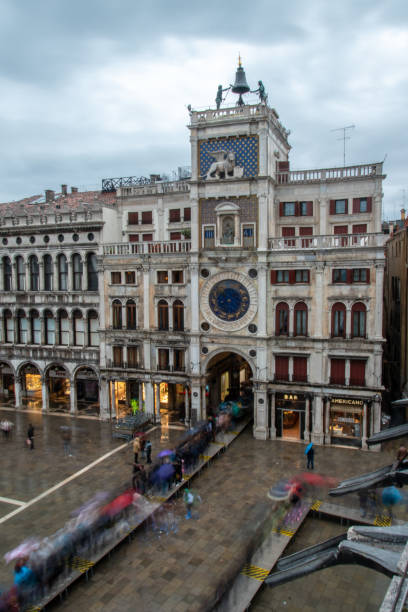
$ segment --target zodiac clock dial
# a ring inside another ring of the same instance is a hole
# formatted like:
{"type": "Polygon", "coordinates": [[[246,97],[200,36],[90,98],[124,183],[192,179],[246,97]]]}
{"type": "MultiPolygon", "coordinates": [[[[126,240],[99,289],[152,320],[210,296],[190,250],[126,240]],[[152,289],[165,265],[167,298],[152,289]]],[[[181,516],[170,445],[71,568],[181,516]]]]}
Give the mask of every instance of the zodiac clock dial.
{"type": "Polygon", "coordinates": [[[240,320],[247,312],[250,305],[250,297],[248,291],[243,284],[236,280],[226,279],[218,282],[212,287],[209,296],[209,304],[212,311],[219,319],[226,322],[240,320]]]}

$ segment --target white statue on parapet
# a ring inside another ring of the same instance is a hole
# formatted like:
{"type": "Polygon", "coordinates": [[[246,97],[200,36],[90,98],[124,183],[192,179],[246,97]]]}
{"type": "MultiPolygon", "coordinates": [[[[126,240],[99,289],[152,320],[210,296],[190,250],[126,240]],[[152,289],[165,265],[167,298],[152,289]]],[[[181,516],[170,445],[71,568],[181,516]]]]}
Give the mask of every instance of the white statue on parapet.
{"type": "Polygon", "coordinates": [[[217,160],[213,162],[204,178],[209,179],[215,179],[217,180],[227,178],[241,178],[243,175],[243,167],[235,166],[235,152],[233,151],[217,150],[219,151],[211,151],[210,155],[217,160]]]}

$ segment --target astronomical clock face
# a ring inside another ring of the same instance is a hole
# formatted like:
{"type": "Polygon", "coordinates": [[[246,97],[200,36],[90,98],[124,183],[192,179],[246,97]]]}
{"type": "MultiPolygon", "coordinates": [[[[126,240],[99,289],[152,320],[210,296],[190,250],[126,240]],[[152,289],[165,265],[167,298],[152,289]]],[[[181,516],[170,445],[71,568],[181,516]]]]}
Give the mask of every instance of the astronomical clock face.
{"type": "Polygon", "coordinates": [[[242,328],[249,324],[254,317],[257,311],[257,291],[255,286],[251,280],[242,274],[233,272],[226,272],[218,274],[211,278],[204,284],[201,294],[201,309],[203,314],[207,321],[215,327],[227,331],[234,331],[242,328]]]}

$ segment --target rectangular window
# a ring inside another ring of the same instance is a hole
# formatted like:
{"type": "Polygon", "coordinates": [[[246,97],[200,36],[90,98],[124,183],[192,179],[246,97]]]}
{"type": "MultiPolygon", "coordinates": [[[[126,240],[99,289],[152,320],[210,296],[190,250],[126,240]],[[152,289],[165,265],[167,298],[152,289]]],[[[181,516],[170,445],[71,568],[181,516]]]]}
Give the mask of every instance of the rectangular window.
{"type": "Polygon", "coordinates": [[[125,284],[130,285],[128,284],[132,284],[132,285],[136,283],[136,275],[135,271],[126,271],[125,274],[125,284]]]}
{"type": "Polygon", "coordinates": [[[309,283],[310,281],[310,277],[309,270],[296,270],[295,273],[295,282],[298,283],[309,283]]]}
{"type": "Polygon", "coordinates": [[[123,367],[123,347],[121,346],[113,346],[113,365],[117,367],[123,367]]]}
{"type": "Polygon", "coordinates": [[[166,271],[158,271],[157,274],[157,283],[162,284],[167,284],[168,282],[168,272],[166,271]]]}
{"type": "Polygon", "coordinates": [[[142,224],[152,224],[152,211],[143,211],[142,214],[142,224]]]}
{"type": "Polygon", "coordinates": [[[181,218],[180,213],[180,209],[170,209],[169,212],[169,222],[180,222],[181,218]]]}
{"type": "Polygon", "coordinates": [[[142,240],[145,242],[149,242],[153,241],[153,234],[149,233],[150,234],[143,234],[142,236],[142,240]]]}
{"type": "Polygon", "coordinates": [[[176,270],[172,271],[172,283],[175,284],[182,284],[184,281],[184,274],[182,270],[176,270]]]}
{"type": "Polygon", "coordinates": [[[138,223],[138,212],[129,212],[128,215],[128,225],[137,225],[138,223]]]}
{"type": "Polygon", "coordinates": [[[191,208],[189,207],[185,208],[184,209],[184,221],[190,221],[191,219],[191,208]]]}
{"type": "Polygon", "coordinates": [[[372,198],[370,197],[364,197],[362,198],[354,198],[353,201],[353,213],[364,213],[371,212],[372,208],[372,198]]]}
{"type": "Polygon", "coordinates": [[[185,369],[185,363],[184,356],[185,358],[185,353],[184,349],[174,349],[174,370],[177,371],[184,371],[185,369]]]}
{"type": "Polygon", "coordinates": [[[330,205],[330,214],[347,214],[348,212],[348,201],[345,199],[340,199],[336,200],[331,200],[330,205]]]}
{"type": "Polygon", "coordinates": [[[243,247],[246,248],[244,247],[252,248],[254,245],[254,227],[249,225],[243,225],[243,247]]]}
{"type": "Polygon", "coordinates": [[[279,283],[289,283],[289,271],[287,270],[277,270],[276,273],[276,282],[279,283]]]}
{"type": "Polygon", "coordinates": [[[307,357],[293,357],[293,381],[300,382],[307,382],[307,357]]]}
{"type": "Polygon", "coordinates": [[[343,385],[345,384],[345,359],[330,359],[330,366],[331,370],[330,375],[330,384],[334,384],[343,385]]]}
{"type": "MultiPolygon", "coordinates": [[[[32,319],[32,343],[35,344],[41,344],[41,319],[38,317],[32,319]]],[[[68,322],[68,319],[65,320],[68,322]]]]}
{"type": "Polygon", "coordinates": [[[60,331],[60,336],[59,340],[61,345],[67,346],[69,343],[69,321],[68,317],[62,317],[59,319],[60,331]]]}
{"type": "Polygon", "coordinates": [[[299,230],[299,235],[302,236],[301,245],[302,248],[309,248],[312,244],[312,238],[304,238],[304,236],[313,236],[313,227],[300,227],[299,230]]]}
{"type": "Polygon", "coordinates": [[[111,283],[112,285],[117,284],[121,284],[121,272],[119,271],[114,271],[116,272],[111,272],[111,283]]]}
{"type": "Polygon", "coordinates": [[[302,201],[300,202],[299,203],[299,216],[312,216],[313,214],[313,202],[311,201],[302,201]]]}
{"type": "MultiPolygon", "coordinates": [[[[292,237],[296,236],[295,235],[295,228],[293,227],[283,227],[282,230],[282,236],[286,238],[291,236],[292,237]]],[[[296,243],[296,239],[294,238],[292,239],[285,239],[284,242],[284,246],[287,247],[294,247],[296,243]]]]}
{"type": "Polygon", "coordinates": [[[369,270],[367,269],[353,269],[352,272],[352,282],[355,283],[368,283],[369,281],[369,270]]]}
{"type": "Polygon", "coordinates": [[[127,349],[127,364],[129,368],[136,368],[138,364],[138,347],[128,346],[127,349]]]}
{"type": "Polygon", "coordinates": [[[350,360],[350,385],[355,386],[365,386],[365,367],[366,363],[365,360],[356,360],[352,359],[354,360],[350,360]]]}
{"type": "Polygon", "coordinates": [[[345,269],[333,269],[333,283],[347,283],[347,270],[345,269]]]}
{"type": "Polygon", "coordinates": [[[169,370],[169,349],[158,349],[158,369],[161,370],[169,370]]]}
{"type": "Polygon", "coordinates": [[[181,232],[170,232],[170,240],[181,240],[181,232]]]}
{"type": "Polygon", "coordinates": [[[279,216],[295,216],[296,214],[296,202],[281,202],[281,215],[279,216]]]}
{"type": "Polygon", "coordinates": [[[129,242],[138,242],[139,240],[139,234],[129,234],[129,242]]]}
{"type": "Polygon", "coordinates": [[[355,234],[366,234],[367,232],[367,224],[358,224],[352,226],[352,233],[355,234]]]}
{"type": "Polygon", "coordinates": [[[275,376],[276,380],[289,381],[289,357],[277,356],[275,359],[275,376]]]}
{"type": "Polygon", "coordinates": [[[98,331],[99,325],[98,319],[95,315],[95,317],[89,317],[88,320],[88,342],[89,346],[99,346],[99,329],[98,331]]]}
{"type": "Polygon", "coordinates": [[[204,229],[204,248],[213,248],[215,245],[215,234],[214,227],[210,226],[205,226],[204,229]]]}

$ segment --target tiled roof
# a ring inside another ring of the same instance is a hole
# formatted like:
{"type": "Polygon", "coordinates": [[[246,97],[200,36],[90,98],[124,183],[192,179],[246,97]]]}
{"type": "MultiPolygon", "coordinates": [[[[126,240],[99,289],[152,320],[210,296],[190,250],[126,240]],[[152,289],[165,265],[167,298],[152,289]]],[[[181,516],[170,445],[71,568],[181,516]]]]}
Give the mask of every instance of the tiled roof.
{"type": "Polygon", "coordinates": [[[55,200],[46,203],[44,195],[38,195],[32,196],[16,201],[0,203],[0,215],[4,217],[7,216],[21,216],[52,213],[58,214],[59,213],[75,211],[83,211],[91,209],[99,209],[104,205],[112,206],[116,201],[116,193],[104,193],[100,191],[87,191],[83,192],[70,193],[66,195],[59,193],[55,193],[55,200]]]}

